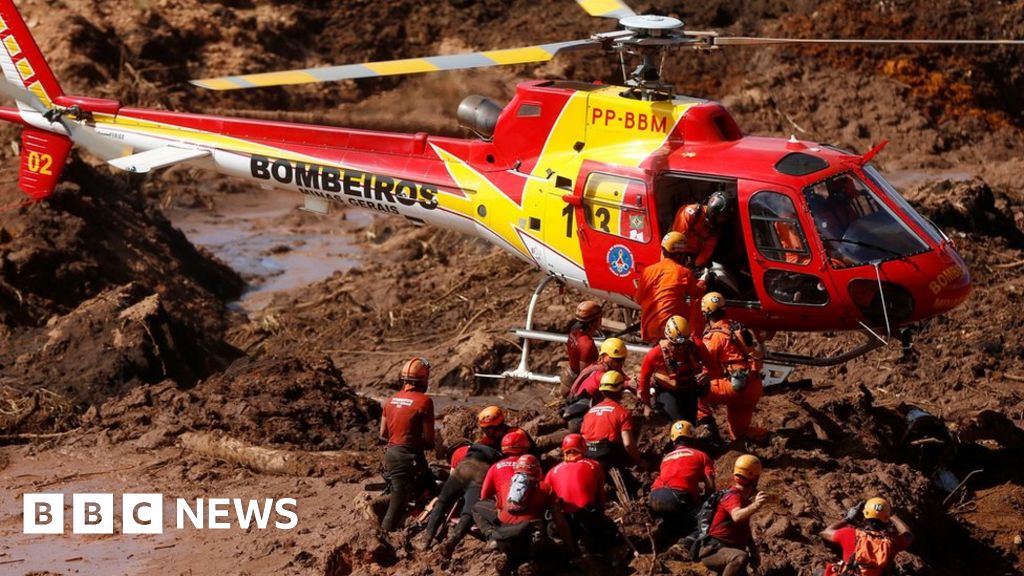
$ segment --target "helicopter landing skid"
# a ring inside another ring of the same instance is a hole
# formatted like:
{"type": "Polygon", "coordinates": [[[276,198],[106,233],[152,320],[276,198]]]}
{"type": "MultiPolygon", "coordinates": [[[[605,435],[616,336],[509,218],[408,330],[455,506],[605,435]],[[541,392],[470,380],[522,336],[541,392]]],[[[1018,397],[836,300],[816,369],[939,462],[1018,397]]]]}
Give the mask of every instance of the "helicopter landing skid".
{"type": "MultiPolygon", "coordinates": [[[[866,329],[860,332],[864,338],[864,342],[858,346],[845,352],[822,358],[789,353],[768,351],[765,356],[766,362],[776,362],[791,365],[802,365],[822,367],[836,366],[863,355],[886,345],[888,341],[872,331],[866,329]]],[[[909,345],[905,344],[905,348],[909,345]]]]}
{"type": "MultiPolygon", "coordinates": [[[[530,349],[530,339],[523,338],[520,361],[515,369],[506,371],[500,374],[475,374],[478,378],[501,379],[511,379],[529,381],[551,384],[557,384],[562,381],[559,376],[534,373],[528,369],[528,360],[530,349]]],[[[557,279],[553,276],[546,276],[540,281],[532,296],[528,307],[525,327],[527,331],[531,331],[533,324],[533,314],[541,293],[550,281],[557,279]]],[[[565,335],[563,342],[568,339],[565,335]]]]}

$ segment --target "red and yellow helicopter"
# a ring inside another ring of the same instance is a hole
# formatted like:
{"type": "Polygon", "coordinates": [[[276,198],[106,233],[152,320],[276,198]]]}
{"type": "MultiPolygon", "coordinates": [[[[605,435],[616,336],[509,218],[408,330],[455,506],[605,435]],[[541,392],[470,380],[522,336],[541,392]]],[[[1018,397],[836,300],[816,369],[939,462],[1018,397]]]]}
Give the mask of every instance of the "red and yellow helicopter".
{"type": "MultiPolygon", "coordinates": [[[[636,14],[619,0],[577,0],[591,15],[617,18],[621,27],[586,39],[502,50],[198,80],[195,84],[215,91],[547,61],[566,50],[596,49],[620,55],[625,86],[555,80],[522,82],[504,107],[484,97],[468,96],[458,108],[459,123],[475,132],[472,138],[438,137],[242,119],[126,107],[117,101],[64,94],[12,0],[0,0],[0,91],[17,100],[17,108],[0,108],[0,119],[23,125],[19,185],[34,200],[51,194],[74,143],[120,169],[141,173],[184,162],[304,195],[306,209],[323,212],[333,203],[404,217],[412,223],[444,227],[485,238],[539,268],[546,275],[531,304],[526,327],[530,328],[537,293],[552,279],[631,308],[639,271],[660,259],[660,240],[680,207],[723,191],[737,207],[716,248],[713,271],[736,319],[764,332],[893,329],[948,311],[965,300],[970,290],[970,274],[948,237],[913,209],[870,162],[881,146],[861,155],[819,143],[745,135],[728,111],[719,103],[678,95],[660,78],[660,58],[677,49],[713,50],[723,46],[798,43],[879,44],[1024,44],[1018,40],[838,40],[734,37],[685,29],[677,18],[636,14]],[[639,62],[629,73],[626,58],[639,62]]],[[[838,363],[879,345],[878,334],[856,349],[832,358],[811,358],[779,353],[767,357],[783,379],[789,363],[838,363]]],[[[505,375],[545,380],[526,368],[527,345],[519,368],[505,375]]],[[[558,340],[564,336],[524,331],[523,337],[558,340]]]]}

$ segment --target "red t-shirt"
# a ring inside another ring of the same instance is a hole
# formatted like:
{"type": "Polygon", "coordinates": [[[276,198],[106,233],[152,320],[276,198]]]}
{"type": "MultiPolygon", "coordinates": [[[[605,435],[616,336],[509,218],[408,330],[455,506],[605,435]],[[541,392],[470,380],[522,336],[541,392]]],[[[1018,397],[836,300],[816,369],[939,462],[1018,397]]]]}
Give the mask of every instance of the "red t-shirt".
{"type": "Polygon", "coordinates": [[[646,405],[651,406],[651,388],[661,388],[653,378],[656,372],[662,372],[674,378],[677,373],[682,378],[694,378],[703,371],[702,364],[710,363],[710,356],[702,343],[689,343],[675,347],[672,353],[672,357],[677,364],[675,375],[668,370],[662,346],[666,344],[667,340],[661,340],[644,356],[639,379],[639,396],[646,405]]]}
{"type": "Polygon", "coordinates": [[[480,500],[495,498],[498,503],[504,501],[508,494],[511,483],[511,479],[514,474],[514,467],[520,456],[510,456],[497,462],[490,467],[484,479],[482,486],[480,500]]]}
{"type": "Polygon", "coordinates": [[[630,413],[618,403],[610,399],[605,399],[587,412],[583,419],[581,433],[588,442],[594,442],[602,440],[607,440],[613,443],[621,444],[621,432],[627,430],[633,430],[633,425],[630,413]]]}
{"type": "Polygon", "coordinates": [[[599,356],[597,348],[592,337],[580,329],[570,330],[566,346],[570,369],[575,373],[579,373],[581,369],[597,361],[599,356]]]}
{"type": "Polygon", "coordinates": [[[389,439],[388,446],[402,445],[417,448],[428,448],[433,444],[434,421],[434,406],[431,398],[423,393],[411,390],[398,392],[385,403],[383,410],[389,439]]]}
{"type": "Polygon", "coordinates": [[[707,482],[706,478],[711,478],[712,484],[708,488],[714,488],[715,469],[713,460],[702,451],[685,447],[680,447],[667,454],[661,462],[660,473],[652,485],[652,490],[665,487],[688,492],[694,504],[700,502],[700,495],[699,484],[707,482]]]}
{"type": "MultiPolygon", "coordinates": [[[[844,562],[849,560],[855,549],[856,543],[856,528],[851,526],[846,526],[836,530],[833,535],[833,542],[839,545],[842,551],[842,559],[844,562]]],[[[910,539],[904,534],[891,534],[892,543],[891,554],[886,563],[885,567],[877,569],[871,568],[861,568],[861,576],[881,576],[886,568],[891,565],[897,553],[908,548],[910,544],[910,539]]]]}
{"type": "Polygon", "coordinates": [[[752,542],[752,534],[750,526],[750,518],[740,522],[733,521],[731,517],[731,511],[749,506],[750,502],[745,502],[740,492],[734,488],[727,491],[721,498],[716,512],[713,518],[708,534],[712,537],[736,548],[746,548],[752,542]]]}
{"type": "Polygon", "coordinates": [[[553,493],[550,486],[543,481],[534,486],[528,496],[527,502],[524,511],[513,513],[505,509],[507,493],[496,500],[496,507],[498,511],[498,520],[504,525],[516,524],[543,519],[546,511],[550,508],[554,500],[553,493]]]}
{"type": "Polygon", "coordinates": [[[587,457],[573,462],[563,462],[557,465],[548,472],[545,478],[545,482],[550,485],[555,494],[564,502],[564,512],[571,513],[594,505],[603,508],[605,502],[604,473],[601,464],[587,457]]]}
{"type": "Polygon", "coordinates": [[[450,464],[451,470],[455,470],[460,462],[464,459],[471,445],[467,444],[458,448],[453,452],[451,457],[450,464]]]}
{"type": "Polygon", "coordinates": [[[570,391],[569,398],[576,398],[585,394],[591,398],[596,398],[600,397],[599,386],[600,388],[600,381],[606,371],[605,365],[595,362],[585,367],[583,371],[579,374],[570,391]]]}

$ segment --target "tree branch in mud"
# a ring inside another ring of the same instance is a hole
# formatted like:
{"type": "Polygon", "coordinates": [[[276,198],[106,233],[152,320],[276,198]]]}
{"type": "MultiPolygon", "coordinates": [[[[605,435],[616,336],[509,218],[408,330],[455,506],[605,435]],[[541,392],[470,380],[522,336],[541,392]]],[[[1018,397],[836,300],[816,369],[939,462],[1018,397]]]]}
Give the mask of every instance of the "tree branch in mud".
{"type": "Polygon", "coordinates": [[[177,442],[179,446],[197,454],[244,466],[256,472],[277,475],[308,476],[320,476],[346,468],[353,468],[353,459],[362,454],[338,451],[318,453],[270,448],[261,446],[250,445],[226,435],[201,432],[186,432],[179,436],[177,442]]]}

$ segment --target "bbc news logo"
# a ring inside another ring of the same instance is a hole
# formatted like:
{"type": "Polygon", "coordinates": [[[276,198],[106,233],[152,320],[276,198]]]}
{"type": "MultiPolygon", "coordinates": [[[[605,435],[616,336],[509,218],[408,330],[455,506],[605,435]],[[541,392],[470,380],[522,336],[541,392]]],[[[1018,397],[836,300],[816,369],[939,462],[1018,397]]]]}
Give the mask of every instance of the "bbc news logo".
{"type": "MultiPolygon", "coordinates": [[[[197,529],[237,529],[248,530],[252,525],[261,530],[271,527],[282,530],[294,529],[298,524],[297,501],[293,498],[250,500],[235,498],[198,498],[193,501],[177,497],[174,501],[175,519],[174,526],[178,529],[189,527],[197,529]]],[[[84,493],[71,495],[71,534],[114,534],[116,512],[115,495],[110,493],[84,493]]],[[[166,525],[164,521],[164,496],[159,493],[124,493],[120,500],[120,525],[122,534],[163,534],[166,525]]],[[[23,534],[65,534],[65,495],[61,493],[27,493],[23,500],[23,534]]]]}

